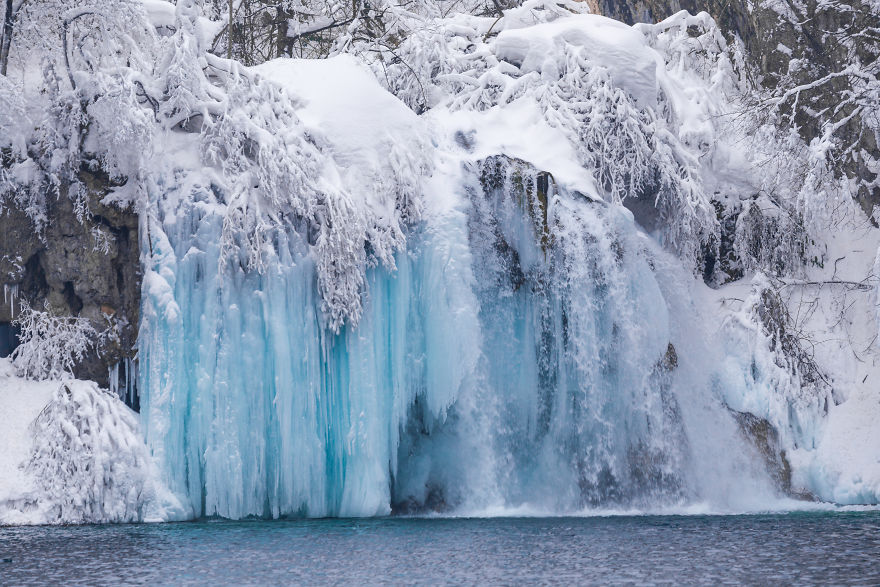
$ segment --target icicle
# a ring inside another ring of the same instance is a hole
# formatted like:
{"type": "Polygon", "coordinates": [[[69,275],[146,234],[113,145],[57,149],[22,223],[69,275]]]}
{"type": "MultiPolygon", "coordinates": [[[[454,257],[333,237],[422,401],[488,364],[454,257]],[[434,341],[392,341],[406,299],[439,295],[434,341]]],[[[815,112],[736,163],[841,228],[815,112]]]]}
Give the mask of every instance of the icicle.
{"type": "Polygon", "coordinates": [[[108,368],[109,390],[128,406],[134,409],[138,408],[136,383],[137,379],[137,361],[132,358],[124,358],[108,368]]]}
{"type": "Polygon", "coordinates": [[[119,361],[108,368],[108,376],[109,390],[121,400],[124,399],[120,391],[119,386],[119,361]]]}
{"type": "Polygon", "coordinates": [[[8,304],[10,308],[10,315],[14,317],[15,315],[15,303],[18,297],[19,288],[18,284],[9,285],[5,283],[3,287],[4,295],[4,304],[8,304]]]}

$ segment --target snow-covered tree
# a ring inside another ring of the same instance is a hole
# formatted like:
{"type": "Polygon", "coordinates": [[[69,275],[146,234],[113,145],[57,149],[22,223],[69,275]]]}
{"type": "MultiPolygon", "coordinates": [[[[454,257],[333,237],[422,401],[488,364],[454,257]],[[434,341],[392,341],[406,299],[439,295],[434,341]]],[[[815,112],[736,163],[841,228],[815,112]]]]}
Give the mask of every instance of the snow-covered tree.
{"type": "Polygon", "coordinates": [[[17,72],[41,67],[42,75],[22,82],[13,81],[18,75],[0,79],[0,103],[10,104],[10,120],[0,120],[16,142],[4,152],[4,173],[0,175],[0,207],[10,202],[29,213],[39,232],[45,220],[46,195],[67,196],[73,201],[80,220],[87,214],[86,193],[78,177],[81,168],[99,171],[121,181],[138,175],[141,160],[150,140],[151,118],[142,105],[147,101],[153,38],[142,4],[134,0],[114,0],[86,5],[72,0],[28,0],[14,5],[13,22],[5,28],[4,43],[8,43],[10,64],[17,72]]]}
{"type": "Polygon", "coordinates": [[[344,0],[211,0],[206,7],[206,14],[224,24],[213,40],[212,52],[236,59],[248,65],[257,64],[279,56],[318,58],[341,52],[359,53],[394,50],[411,34],[424,27],[432,27],[432,21],[459,13],[500,16],[504,10],[520,3],[514,0],[344,0]]]}
{"type": "Polygon", "coordinates": [[[21,344],[13,351],[13,362],[19,376],[38,380],[71,377],[75,366],[95,347],[100,335],[85,318],[72,316],[58,316],[47,305],[44,310],[38,310],[31,307],[26,301],[22,301],[20,312],[15,322],[20,329],[19,339],[21,344]]]}
{"type": "Polygon", "coordinates": [[[795,30],[793,47],[779,46],[779,50],[787,55],[787,68],[768,72],[761,77],[762,89],[748,106],[761,109],[784,133],[791,128],[810,145],[798,173],[803,179],[800,197],[804,206],[810,209],[834,207],[841,198],[856,198],[869,216],[880,202],[880,67],[880,5],[874,0],[832,0],[793,2],[785,0],[772,5],[780,20],[795,30]]]}

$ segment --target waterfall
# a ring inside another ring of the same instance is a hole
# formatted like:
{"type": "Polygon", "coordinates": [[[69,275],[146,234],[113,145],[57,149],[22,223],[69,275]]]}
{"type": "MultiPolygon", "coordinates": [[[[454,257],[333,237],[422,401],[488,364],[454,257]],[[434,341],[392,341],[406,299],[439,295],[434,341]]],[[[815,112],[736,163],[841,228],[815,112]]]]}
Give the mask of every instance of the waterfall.
{"type": "MultiPolygon", "coordinates": [[[[549,118],[556,107],[533,74],[526,79],[543,98],[489,107],[497,97],[490,90],[471,112],[438,109],[420,118],[389,94],[351,57],[317,61],[279,59],[261,66],[229,87],[240,110],[199,134],[165,133],[167,148],[151,166],[140,234],[144,272],[137,377],[143,431],[166,484],[194,516],[372,516],[392,513],[526,511],[566,513],[600,509],[656,510],[709,504],[709,509],[726,510],[771,503],[775,494],[762,463],[731,415],[750,397],[773,392],[749,374],[753,349],[710,327],[706,317],[719,316],[688,264],[696,245],[705,208],[693,182],[646,153],[639,188],[630,195],[675,229],[647,234],[619,199],[604,192],[590,151],[549,118]],[[255,132],[248,125],[255,120],[270,132],[255,132]]],[[[630,98],[600,92],[592,97],[623,115],[638,106],[630,98]]],[[[627,162],[609,151],[599,163],[625,179],[627,162]]],[[[593,116],[595,140],[620,128],[603,129],[593,116]]]]}
{"type": "Polygon", "coordinates": [[[370,516],[390,513],[529,506],[560,513],[595,507],[659,507],[687,502],[699,493],[691,460],[692,446],[679,403],[679,345],[669,323],[688,319],[669,314],[681,301],[669,302],[663,290],[656,245],[637,229],[628,211],[559,186],[551,175],[509,157],[489,157],[433,184],[454,204],[415,225],[393,271],[378,266],[368,270],[361,321],[334,334],[322,316],[315,268],[306,229],[275,231],[268,272],[247,271],[236,258],[224,260],[218,243],[223,221],[212,191],[199,185],[155,186],[163,212],[144,216],[142,251],[146,269],[138,371],[144,432],[171,490],[184,499],[193,516],[370,516]]]}

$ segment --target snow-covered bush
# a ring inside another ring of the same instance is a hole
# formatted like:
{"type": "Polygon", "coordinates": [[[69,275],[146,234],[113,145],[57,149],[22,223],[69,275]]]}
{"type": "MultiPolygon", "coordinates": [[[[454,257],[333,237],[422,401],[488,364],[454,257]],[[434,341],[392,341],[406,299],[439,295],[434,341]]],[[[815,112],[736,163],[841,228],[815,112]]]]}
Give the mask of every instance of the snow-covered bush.
{"type": "Polygon", "coordinates": [[[140,0],[102,0],[98,2],[84,2],[77,0],[29,0],[21,3],[15,13],[13,35],[11,41],[10,62],[18,62],[23,65],[32,65],[46,59],[61,69],[66,69],[66,76],[76,78],[81,71],[94,71],[139,62],[141,51],[139,45],[151,36],[143,4],[140,0]]]}
{"type": "Polygon", "coordinates": [[[810,249],[807,235],[801,219],[775,205],[764,196],[746,204],[737,218],[733,248],[739,262],[739,269],[748,273],[763,271],[775,276],[798,275],[802,272],[804,260],[810,249]]]}
{"type": "Polygon", "coordinates": [[[42,207],[33,205],[40,201],[39,186],[34,182],[36,167],[34,161],[29,158],[27,141],[32,128],[22,96],[22,87],[6,76],[0,76],[0,152],[0,214],[10,205],[23,210],[30,216],[42,218],[42,207]]]}
{"type": "Polygon", "coordinates": [[[684,96],[684,91],[671,74],[656,70],[657,56],[641,31],[601,17],[581,14],[588,9],[581,3],[532,0],[496,19],[457,15],[415,32],[394,52],[377,65],[390,90],[417,112],[428,108],[483,112],[495,109],[536,108],[549,126],[559,131],[571,144],[579,163],[593,173],[606,199],[619,205],[629,198],[649,200],[662,219],[663,239],[695,266],[699,250],[719,228],[704,185],[701,158],[712,149],[716,136],[710,120],[713,110],[684,96]]]}
{"type": "Polygon", "coordinates": [[[251,67],[277,57],[322,58],[343,53],[363,55],[378,51],[392,51],[411,34],[422,27],[431,26],[432,21],[458,13],[498,16],[498,11],[519,4],[517,0],[356,0],[349,2],[338,2],[334,0],[238,0],[231,4],[226,0],[208,0],[205,4],[205,14],[222,25],[212,40],[212,53],[229,57],[251,67]]]}
{"type": "Polygon", "coordinates": [[[42,311],[33,308],[23,299],[20,303],[20,312],[14,323],[20,328],[19,340],[20,344],[13,352],[13,361],[19,376],[37,380],[48,379],[60,379],[72,376],[73,369],[96,345],[100,335],[87,319],[81,317],[59,316],[53,313],[48,306],[42,311]]]}
{"type": "Polygon", "coordinates": [[[49,523],[95,523],[143,521],[147,509],[156,496],[150,473],[152,466],[147,448],[140,436],[135,414],[113,396],[99,389],[93,382],[71,381],[59,385],[51,400],[31,425],[35,442],[32,455],[25,468],[35,479],[41,490],[37,507],[44,511],[44,519],[49,523]]]}

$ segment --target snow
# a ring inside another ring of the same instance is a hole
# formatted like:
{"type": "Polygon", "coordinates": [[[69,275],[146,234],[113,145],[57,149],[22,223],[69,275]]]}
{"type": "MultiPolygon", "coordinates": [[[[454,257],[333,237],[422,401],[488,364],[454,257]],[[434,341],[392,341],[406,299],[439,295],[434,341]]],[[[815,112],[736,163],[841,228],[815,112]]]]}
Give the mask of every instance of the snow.
{"type": "MultiPolygon", "coordinates": [[[[734,385],[727,400],[735,409],[750,411],[775,423],[788,447],[788,455],[793,471],[793,483],[808,490],[821,500],[839,504],[876,504],[880,499],[880,438],[876,424],[880,415],[880,350],[876,345],[878,320],[873,312],[879,281],[874,266],[880,240],[880,230],[874,228],[859,211],[849,210],[848,215],[841,218],[819,237],[827,247],[824,266],[811,265],[803,278],[786,280],[780,290],[802,344],[831,383],[832,395],[825,404],[806,409],[797,397],[802,391],[799,386],[789,390],[783,379],[768,388],[734,385]]],[[[758,328],[741,314],[744,300],[748,300],[756,278],[749,274],[741,280],[715,290],[706,290],[706,306],[710,312],[728,316],[752,329],[758,328]]],[[[749,358],[770,368],[775,360],[759,343],[751,342],[744,347],[750,349],[744,357],[742,344],[728,346],[728,356],[723,360],[729,376],[742,377],[749,358]]],[[[766,282],[766,276],[756,280],[766,282]]]]}
{"type": "Polygon", "coordinates": [[[629,93],[644,107],[656,108],[658,88],[657,71],[662,65],[658,54],[646,46],[643,36],[635,29],[621,22],[597,15],[578,15],[526,28],[501,31],[494,44],[494,50],[499,59],[507,61],[518,67],[523,73],[536,72],[551,80],[559,77],[559,56],[563,54],[565,44],[583,48],[589,59],[594,59],[597,65],[608,70],[614,83],[629,93]]]}
{"type": "Polygon", "coordinates": [[[880,283],[875,257],[880,251],[880,230],[872,227],[860,213],[852,210],[851,215],[843,218],[822,237],[828,248],[826,267],[813,267],[808,274],[807,281],[826,282],[822,287],[814,286],[791,296],[791,305],[817,298],[819,307],[806,324],[808,334],[815,342],[816,359],[831,377],[841,403],[830,406],[827,420],[815,451],[800,451],[793,456],[802,475],[822,499],[842,504],[875,504],[880,502],[880,415],[880,347],[878,343],[879,320],[875,311],[880,283]],[[826,284],[832,281],[859,283],[864,287],[826,284]]]}
{"type": "Polygon", "coordinates": [[[460,159],[478,161],[493,155],[501,154],[531,162],[537,168],[549,172],[561,183],[598,199],[602,197],[596,186],[593,174],[579,163],[574,147],[561,130],[548,125],[537,104],[523,100],[514,103],[503,109],[495,108],[480,112],[462,110],[450,112],[442,109],[432,110],[427,116],[436,134],[446,139],[446,148],[457,152],[454,156],[460,159]],[[462,137],[468,142],[466,147],[454,144],[456,134],[462,137]],[[509,124],[508,120],[515,120],[516,124],[509,124]]]}
{"type": "Polygon", "coordinates": [[[0,417],[5,422],[0,434],[0,524],[39,524],[155,521],[179,518],[181,509],[177,500],[155,481],[156,471],[137,428],[135,416],[116,397],[98,389],[94,383],[74,380],[54,380],[32,381],[17,377],[10,359],[0,359],[0,417]]]}
{"type": "Polygon", "coordinates": [[[16,504],[27,499],[35,490],[33,477],[22,468],[30,455],[32,444],[32,437],[29,430],[30,425],[49,402],[58,384],[53,381],[32,382],[18,378],[9,359],[0,359],[0,421],[4,422],[0,429],[0,480],[0,523],[24,523],[33,521],[27,514],[16,509],[16,504]]]}
{"type": "Polygon", "coordinates": [[[142,0],[143,5],[147,13],[150,22],[155,28],[166,27],[173,27],[175,24],[175,5],[164,0],[142,0]]]}

